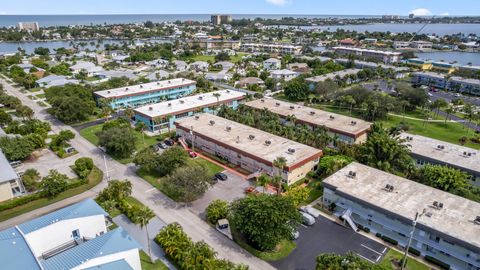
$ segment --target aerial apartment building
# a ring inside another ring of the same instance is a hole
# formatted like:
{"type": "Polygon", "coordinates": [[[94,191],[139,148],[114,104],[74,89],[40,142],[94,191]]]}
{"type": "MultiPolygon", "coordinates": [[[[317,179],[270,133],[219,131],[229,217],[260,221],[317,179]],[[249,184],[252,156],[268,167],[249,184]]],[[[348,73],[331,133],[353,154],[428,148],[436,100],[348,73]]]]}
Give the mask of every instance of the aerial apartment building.
{"type": "Polygon", "coordinates": [[[301,54],[302,50],[302,46],[291,45],[287,44],[277,44],[257,43],[242,43],[241,46],[241,51],[252,52],[272,53],[287,54],[297,55],[301,54]]]}
{"type": "Polygon", "coordinates": [[[475,202],[374,168],[354,162],[321,181],[324,188],[322,201],[323,206],[333,211],[334,215],[347,222],[355,231],[358,225],[369,229],[371,233],[381,235],[397,241],[400,246],[405,247],[408,242],[413,222],[416,218],[416,226],[412,237],[411,248],[421,253],[422,256],[428,256],[449,265],[449,269],[457,270],[464,269],[475,270],[480,268],[480,203],[475,202]]]}
{"type": "Polygon", "coordinates": [[[228,24],[232,22],[232,18],[231,15],[219,14],[214,14],[216,15],[211,15],[211,23],[214,25],[228,24]]]}
{"type": "Polygon", "coordinates": [[[399,136],[406,140],[411,152],[411,155],[414,159],[417,166],[423,166],[426,164],[434,164],[445,165],[462,171],[468,174],[472,183],[477,186],[480,186],[480,151],[470,148],[430,138],[418,135],[415,135],[407,133],[403,133],[399,136]]]}
{"type": "Polygon", "coordinates": [[[197,115],[175,121],[177,135],[181,136],[186,140],[191,143],[194,149],[198,149],[225,159],[229,162],[253,173],[265,173],[271,175],[277,175],[281,176],[283,182],[289,185],[294,183],[302,179],[311,171],[315,169],[322,154],[321,150],[305,145],[229,120],[207,113],[197,115]],[[280,157],[286,158],[286,166],[282,171],[273,165],[275,160],[280,157]]]}
{"type": "Polygon", "coordinates": [[[449,91],[465,93],[472,95],[480,96],[480,80],[476,79],[470,79],[454,76],[449,78],[445,74],[430,72],[413,72],[412,75],[412,83],[418,85],[423,85],[440,89],[444,89],[449,91]]]}
{"type": "Polygon", "coordinates": [[[416,85],[423,85],[437,88],[442,89],[446,89],[447,81],[447,80],[444,74],[437,73],[433,72],[414,72],[411,74],[412,78],[412,83],[416,85]]]}
{"type": "Polygon", "coordinates": [[[174,122],[178,119],[191,116],[203,112],[215,114],[220,106],[225,105],[234,109],[238,106],[239,102],[245,97],[245,93],[231,90],[221,90],[218,91],[200,94],[186,97],[175,100],[162,102],[141,107],[134,109],[135,116],[135,120],[144,122],[147,126],[149,131],[163,133],[175,128],[174,122]]]}
{"type": "MultiPolygon", "coordinates": [[[[0,202],[8,200],[24,194],[25,190],[23,183],[21,179],[17,173],[16,173],[3,153],[0,148],[0,202]]],[[[1,132],[1,127],[0,130],[1,132]]]]}
{"type": "Polygon", "coordinates": [[[371,58],[376,59],[383,62],[387,64],[390,63],[396,63],[400,61],[401,52],[388,51],[374,50],[361,48],[351,47],[344,47],[338,46],[340,47],[332,47],[336,54],[343,55],[351,55],[360,56],[366,58],[371,58]]]}
{"type": "MultiPolygon", "coordinates": [[[[309,88],[310,90],[314,90],[316,86],[319,82],[323,82],[327,80],[334,80],[337,78],[341,79],[345,79],[348,76],[353,75],[357,75],[361,70],[362,69],[353,68],[349,68],[351,69],[346,69],[329,73],[312,77],[307,78],[305,79],[309,84],[309,88]]],[[[344,80],[346,84],[350,84],[355,82],[356,80],[354,81],[349,78],[345,80],[344,80]]]]}
{"type": "Polygon", "coordinates": [[[18,29],[20,30],[24,30],[30,32],[35,31],[39,31],[40,29],[39,23],[37,22],[18,22],[18,29]]]}
{"type": "Polygon", "coordinates": [[[157,103],[161,101],[179,98],[191,94],[196,88],[196,82],[194,81],[182,78],[174,79],[141,84],[94,92],[97,102],[101,99],[106,99],[112,109],[135,107],[147,104],[157,103]]]}
{"type": "Polygon", "coordinates": [[[120,227],[109,231],[107,227],[106,212],[90,198],[85,200],[4,230],[0,231],[0,249],[2,269],[7,270],[13,270],[26,269],[31,270],[98,269],[141,270],[139,254],[140,245],[125,231],[120,227]]]}
{"type": "Polygon", "coordinates": [[[318,109],[278,100],[265,98],[252,101],[245,103],[246,106],[260,110],[266,109],[271,112],[279,115],[283,122],[286,123],[288,116],[294,115],[296,124],[305,124],[314,130],[319,127],[324,127],[328,129],[328,133],[332,138],[336,138],[340,141],[349,144],[356,144],[365,142],[367,138],[367,133],[370,129],[372,123],[359,119],[337,114],[324,111],[318,109]]]}

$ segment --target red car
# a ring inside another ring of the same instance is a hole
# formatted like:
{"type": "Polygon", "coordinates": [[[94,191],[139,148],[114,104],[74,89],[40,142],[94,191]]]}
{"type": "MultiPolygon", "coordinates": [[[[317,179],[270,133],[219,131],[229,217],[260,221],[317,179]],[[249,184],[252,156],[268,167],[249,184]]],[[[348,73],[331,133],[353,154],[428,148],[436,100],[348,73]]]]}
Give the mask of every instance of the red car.
{"type": "Polygon", "coordinates": [[[248,186],[245,190],[245,193],[251,193],[255,194],[259,192],[254,188],[256,187],[250,186],[249,188],[248,186]]]}
{"type": "Polygon", "coordinates": [[[188,153],[191,158],[196,158],[197,157],[197,153],[193,152],[194,151],[189,151],[188,153]]]}

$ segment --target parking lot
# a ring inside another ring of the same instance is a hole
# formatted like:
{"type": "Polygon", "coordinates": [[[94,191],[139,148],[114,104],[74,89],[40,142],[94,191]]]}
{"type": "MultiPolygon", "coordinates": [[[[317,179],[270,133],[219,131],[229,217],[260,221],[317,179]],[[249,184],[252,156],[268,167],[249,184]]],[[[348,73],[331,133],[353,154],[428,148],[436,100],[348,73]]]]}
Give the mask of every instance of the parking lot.
{"type": "Polygon", "coordinates": [[[379,243],[353,231],[352,229],[344,227],[324,217],[321,216],[316,219],[316,223],[312,226],[300,226],[299,230],[300,236],[296,241],[297,247],[289,256],[281,260],[270,263],[278,269],[299,270],[307,270],[315,269],[316,262],[316,258],[319,254],[326,253],[344,254],[352,252],[369,261],[375,263],[381,261],[382,257],[388,250],[388,248],[379,243]]]}
{"type": "Polygon", "coordinates": [[[33,168],[37,170],[42,177],[48,175],[50,170],[54,169],[61,173],[66,175],[71,178],[76,178],[77,176],[70,166],[73,165],[76,159],[80,158],[79,154],[68,157],[64,159],[59,158],[55,153],[48,149],[43,149],[37,152],[38,154],[37,159],[29,161],[29,160],[25,161],[19,166],[15,168],[15,171],[20,172],[24,172],[28,169],[33,168]]]}
{"type": "Polygon", "coordinates": [[[212,187],[199,199],[191,203],[191,209],[196,213],[203,217],[205,209],[209,204],[212,200],[219,199],[231,202],[236,199],[243,197],[245,189],[252,184],[238,175],[228,171],[223,171],[229,178],[225,181],[219,181],[212,187]]]}

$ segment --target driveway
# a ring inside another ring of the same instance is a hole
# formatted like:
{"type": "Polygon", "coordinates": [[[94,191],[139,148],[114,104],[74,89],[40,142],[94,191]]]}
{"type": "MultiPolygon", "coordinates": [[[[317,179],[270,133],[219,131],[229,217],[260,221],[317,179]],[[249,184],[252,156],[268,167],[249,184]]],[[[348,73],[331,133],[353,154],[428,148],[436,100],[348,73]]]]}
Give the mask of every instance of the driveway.
{"type": "Polygon", "coordinates": [[[124,215],[122,214],[116,217],[112,219],[116,224],[124,229],[141,245],[144,252],[148,254],[148,247],[147,243],[150,242],[151,257],[152,261],[161,260],[171,269],[175,269],[165,257],[165,254],[158,244],[153,241],[158,232],[167,224],[157,217],[152,218],[147,226],[148,227],[149,237],[147,242],[147,237],[146,228],[140,228],[140,226],[133,223],[124,215]]]}
{"type": "Polygon", "coordinates": [[[322,216],[316,219],[316,223],[312,226],[300,226],[298,230],[301,236],[296,240],[297,248],[287,257],[281,260],[270,263],[279,270],[307,270],[315,269],[316,262],[316,258],[319,254],[326,253],[345,254],[349,252],[353,252],[359,256],[372,262],[379,262],[383,256],[388,250],[388,248],[379,243],[353,231],[352,229],[344,227],[322,216]]]}
{"type": "Polygon", "coordinates": [[[54,169],[61,173],[66,175],[71,178],[76,178],[78,177],[70,167],[72,165],[74,165],[75,160],[81,157],[81,156],[77,154],[63,159],[59,158],[54,152],[48,149],[43,149],[37,152],[39,155],[36,160],[28,161],[23,162],[21,166],[14,169],[18,172],[24,172],[28,169],[32,168],[37,170],[42,177],[47,176],[50,170],[54,169]]]}
{"type": "Polygon", "coordinates": [[[252,184],[238,175],[226,170],[222,172],[228,176],[228,179],[225,181],[219,181],[213,186],[199,199],[191,203],[191,210],[203,218],[205,214],[204,211],[211,201],[218,199],[224,200],[230,202],[240,198],[244,197],[244,192],[247,187],[252,184]]]}

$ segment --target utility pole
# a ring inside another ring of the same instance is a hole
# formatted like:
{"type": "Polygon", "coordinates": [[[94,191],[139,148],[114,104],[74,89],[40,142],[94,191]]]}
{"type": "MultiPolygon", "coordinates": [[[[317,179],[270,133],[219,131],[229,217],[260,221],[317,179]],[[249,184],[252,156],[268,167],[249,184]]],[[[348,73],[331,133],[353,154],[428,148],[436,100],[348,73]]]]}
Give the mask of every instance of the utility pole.
{"type": "Polygon", "coordinates": [[[416,211],[415,218],[412,222],[412,229],[410,233],[409,239],[406,247],[405,250],[402,263],[401,270],[405,270],[405,268],[407,261],[408,250],[409,250],[413,237],[417,222],[418,218],[424,214],[426,210],[424,208],[422,214],[420,214],[417,212],[416,211]]]}
{"type": "Polygon", "coordinates": [[[195,152],[194,137],[193,130],[193,126],[190,127],[190,132],[192,143],[192,151],[195,152]]]}

